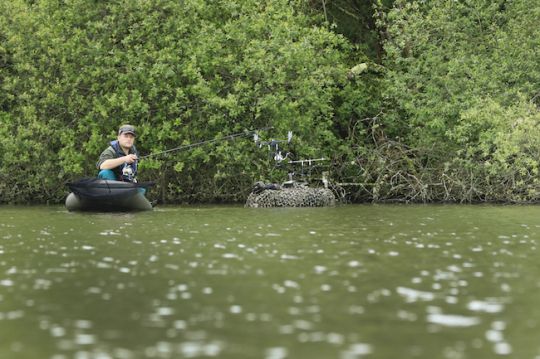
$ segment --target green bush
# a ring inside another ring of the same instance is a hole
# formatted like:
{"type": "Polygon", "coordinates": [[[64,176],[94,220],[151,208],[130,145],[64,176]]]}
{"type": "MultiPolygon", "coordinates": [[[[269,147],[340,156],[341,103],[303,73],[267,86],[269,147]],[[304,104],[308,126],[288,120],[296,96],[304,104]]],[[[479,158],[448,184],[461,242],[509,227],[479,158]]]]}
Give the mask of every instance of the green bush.
{"type": "MultiPolygon", "coordinates": [[[[216,138],[248,129],[272,126],[274,131],[263,135],[282,138],[289,129],[296,133],[295,152],[308,156],[322,149],[329,155],[338,144],[334,123],[334,103],[346,78],[348,57],[352,49],[346,40],[323,27],[285,0],[263,2],[251,0],[241,2],[190,0],[180,2],[171,0],[124,0],[112,2],[77,0],[67,2],[56,0],[29,1],[15,0],[0,4],[1,67],[2,89],[0,96],[1,202],[59,201],[67,194],[63,183],[83,176],[94,176],[97,157],[122,123],[131,123],[139,128],[138,147],[142,155],[197,141],[216,138]]],[[[190,201],[243,200],[255,179],[282,180],[285,174],[268,165],[267,154],[256,149],[251,141],[235,140],[141,162],[141,180],[157,180],[157,189],[152,192],[164,201],[190,201]]]]}
{"type": "MultiPolygon", "coordinates": [[[[295,133],[295,142],[288,148],[299,158],[330,157],[329,171],[334,181],[351,185],[336,188],[355,201],[534,201],[538,199],[540,71],[539,5],[522,0],[493,2],[488,0],[374,1],[354,4],[337,1],[324,8],[317,2],[274,0],[269,1],[137,0],[100,1],[94,0],[13,0],[0,3],[0,202],[60,202],[68,192],[64,182],[96,175],[95,162],[123,122],[138,126],[138,147],[142,155],[239,132],[271,126],[272,130],[261,133],[262,139],[283,138],[290,129],[295,133]],[[365,11],[373,6],[376,31],[365,11]],[[353,44],[333,31],[340,31],[359,43],[353,44]],[[325,16],[341,23],[326,23],[325,16]],[[367,33],[353,33],[364,27],[367,33]]],[[[280,182],[286,178],[286,170],[276,167],[265,149],[258,149],[247,137],[142,160],[140,179],[158,182],[150,194],[166,202],[243,201],[256,180],[280,182]]]]}
{"type": "Polygon", "coordinates": [[[538,100],[540,77],[540,60],[536,51],[540,45],[540,28],[535,25],[540,14],[540,6],[523,0],[511,1],[458,1],[438,0],[427,2],[398,0],[392,9],[378,20],[380,28],[385,35],[385,71],[382,83],[382,98],[385,104],[376,125],[380,134],[371,151],[386,160],[363,167],[363,178],[385,185],[371,184],[387,190],[377,192],[379,199],[410,199],[460,201],[498,200],[515,201],[535,201],[539,197],[537,176],[538,162],[538,100]],[[374,173],[388,173],[383,180],[373,181],[374,173]],[[400,151],[389,151],[390,147],[400,151]],[[393,182],[397,177],[403,180],[393,182]],[[405,150],[406,155],[398,155],[405,150]]]}
{"type": "Polygon", "coordinates": [[[539,169],[540,147],[540,112],[535,105],[523,99],[512,106],[504,107],[492,100],[483,101],[463,113],[452,135],[457,143],[461,146],[452,162],[455,171],[459,168],[468,168],[468,171],[463,171],[459,177],[467,190],[468,200],[509,201],[523,202],[538,198],[540,188],[539,169]]]}

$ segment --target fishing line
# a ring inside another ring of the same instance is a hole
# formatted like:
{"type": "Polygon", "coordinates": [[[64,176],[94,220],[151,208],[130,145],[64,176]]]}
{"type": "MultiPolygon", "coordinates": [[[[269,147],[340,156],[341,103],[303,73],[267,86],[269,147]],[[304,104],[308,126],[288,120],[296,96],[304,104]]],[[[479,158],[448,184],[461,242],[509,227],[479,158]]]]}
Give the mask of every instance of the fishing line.
{"type": "Polygon", "coordinates": [[[202,141],[195,143],[180,146],[159,152],[154,153],[139,157],[140,160],[143,159],[182,150],[186,150],[203,145],[227,140],[231,140],[235,138],[240,137],[249,136],[254,133],[257,133],[257,131],[264,131],[274,128],[272,127],[265,127],[259,129],[251,130],[233,134],[226,136],[214,139],[202,141]]]}

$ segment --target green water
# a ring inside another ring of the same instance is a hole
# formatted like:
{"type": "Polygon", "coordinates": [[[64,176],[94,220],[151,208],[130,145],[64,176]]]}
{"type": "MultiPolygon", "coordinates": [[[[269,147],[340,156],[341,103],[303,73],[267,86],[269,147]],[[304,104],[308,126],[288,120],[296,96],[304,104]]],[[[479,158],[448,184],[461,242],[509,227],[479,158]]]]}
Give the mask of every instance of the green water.
{"type": "Polygon", "coordinates": [[[0,358],[101,359],[222,357],[227,358],[449,358],[540,358],[540,259],[538,245],[540,238],[540,206],[389,206],[353,205],[334,208],[308,209],[247,209],[227,206],[205,207],[165,207],[149,213],[123,214],[95,214],[67,213],[62,207],[0,207],[0,358]]]}

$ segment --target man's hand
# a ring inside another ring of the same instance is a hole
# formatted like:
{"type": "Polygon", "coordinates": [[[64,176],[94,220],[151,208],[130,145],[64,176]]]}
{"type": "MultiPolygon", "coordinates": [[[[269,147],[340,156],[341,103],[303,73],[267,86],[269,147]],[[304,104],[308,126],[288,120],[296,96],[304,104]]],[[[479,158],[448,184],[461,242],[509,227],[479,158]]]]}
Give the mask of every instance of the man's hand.
{"type": "Polygon", "coordinates": [[[138,160],[137,156],[134,154],[129,154],[123,157],[125,162],[129,164],[130,164],[138,160]]]}

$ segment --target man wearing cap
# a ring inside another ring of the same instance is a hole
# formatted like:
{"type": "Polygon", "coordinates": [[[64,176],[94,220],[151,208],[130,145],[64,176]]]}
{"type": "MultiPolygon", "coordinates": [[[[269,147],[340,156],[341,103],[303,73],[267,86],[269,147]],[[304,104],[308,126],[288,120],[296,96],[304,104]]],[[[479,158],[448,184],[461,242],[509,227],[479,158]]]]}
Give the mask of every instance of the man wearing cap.
{"type": "Polygon", "coordinates": [[[111,141],[109,146],[102,152],[96,166],[100,171],[98,175],[100,179],[125,181],[130,182],[136,182],[138,153],[134,145],[136,134],[135,127],[127,124],[119,128],[117,140],[111,141]]]}

